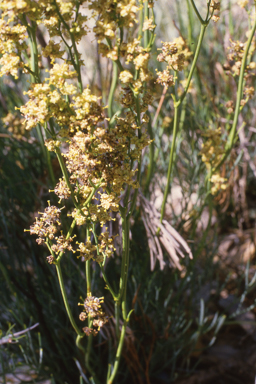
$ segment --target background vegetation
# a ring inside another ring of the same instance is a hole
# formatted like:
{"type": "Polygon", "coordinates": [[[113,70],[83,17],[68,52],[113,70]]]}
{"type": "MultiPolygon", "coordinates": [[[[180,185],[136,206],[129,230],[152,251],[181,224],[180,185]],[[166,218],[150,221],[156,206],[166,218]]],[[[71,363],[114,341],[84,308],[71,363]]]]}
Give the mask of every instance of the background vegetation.
{"type": "MultiPolygon", "coordinates": [[[[168,169],[169,145],[173,137],[174,110],[171,92],[163,92],[163,87],[152,80],[153,105],[150,109],[150,136],[155,140],[143,155],[141,196],[138,197],[130,232],[131,259],[128,280],[127,299],[134,311],[126,331],[124,347],[117,383],[168,383],[193,377],[195,381],[206,369],[209,373],[199,381],[205,383],[217,380],[209,368],[215,365],[218,374],[219,360],[209,358],[208,348],[223,339],[226,347],[235,334],[241,337],[237,339],[235,367],[243,354],[243,340],[250,336],[248,354],[255,345],[255,256],[256,180],[255,144],[256,124],[255,95],[248,101],[239,116],[236,139],[229,156],[221,170],[221,176],[227,179],[227,186],[215,195],[209,194],[208,172],[202,157],[202,145],[209,130],[221,127],[221,140],[226,141],[233,119],[233,107],[237,93],[237,79],[232,76],[232,61],[228,57],[231,41],[245,43],[247,31],[254,16],[246,13],[253,10],[254,2],[250,0],[244,9],[239,1],[221,2],[220,21],[208,25],[195,71],[191,89],[182,105],[170,188],[163,218],[189,243],[193,258],[180,259],[175,269],[173,252],[170,248],[170,236],[162,241],[162,255],[157,246],[151,228],[157,231],[168,169]]],[[[46,379],[53,383],[89,383],[90,378],[86,371],[81,353],[76,347],[74,334],[64,308],[55,270],[45,261],[48,251],[38,246],[30,235],[23,231],[33,223],[36,213],[45,207],[49,198],[49,176],[42,146],[36,132],[27,132],[18,125],[16,132],[1,121],[0,132],[0,293],[0,326],[3,338],[39,323],[37,327],[17,338],[17,343],[1,343],[0,348],[2,382],[10,384],[19,371],[27,374],[19,382],[39,383],[46,379]]],[[[191,51],[195,52],[200,26],[189,0],[170,2],[158,0],[156,4],[156,36],[150,64],[152,72],[163,67],[156,59],[162,41],[171,41],[180,35],[186,40],[191,51]]],[[[106,106],[113,68],[111,62],[98,56],[96,43],[89,34],[79,46],[91,44],[90,56],[86,53],[87,71],[82,75],[94,92],[102,96],[102,101],[106,106]]],[[[84,263],[71,254],[63,265],[64,278],[73,314],[80,314],[77,304],[85,289],[84,263]]],[[[110,321],[93,341],[93,361],[99,377],[104,379],[115,341],[114,322],[110,321]]],[[[24,92],[29,84],[3,76],[0,85],[0,113],[2,118],[24,103],[24,92]]],[[[108,264],[109,278],[115,286],[120,264],[118,249],[116,257],[110,259],[108,264]]],[[[97,292],[105,291],[100,269],[95,263],[93,269],[92,284],[97,292]]],[[[242,382],[235,370],[231,373],[222,371],[223,382],[242,382]]],[[[248,380],[253,380],[255,358],[246,362],[248,380]]],[[[115,311],[106,291],[104,309],[110,317],[115,311]]],[[[57,180],[61,172],[53,155],[50,160],[57,180]]],[[[196,1],[201,14],[206,13],[206,1],[196,1]]],[[[255,69],[251,68],[250,87],[255,85],[255,69]]],[[[117,94],[112,108],[117,109],[117,94]]]]}

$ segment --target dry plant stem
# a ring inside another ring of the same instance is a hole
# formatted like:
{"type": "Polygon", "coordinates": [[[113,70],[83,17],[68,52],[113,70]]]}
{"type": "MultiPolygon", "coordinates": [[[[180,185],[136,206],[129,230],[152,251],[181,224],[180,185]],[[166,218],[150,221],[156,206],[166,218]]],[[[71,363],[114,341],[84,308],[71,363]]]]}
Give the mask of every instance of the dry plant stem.
{"type": "MultiPolygon", "coordinates": [[[[179,109],[188,91],[191,80],[195,69],[202,43],[204,37],[205,31],[208,25],[208,20],[202,23],[197,46],[195,54],[189,74],[186,86],[184,91],[179,100],[174,99],[174,115],[173,134],[171,148],[168,168],[167,177],[167,181],[164,193],[163,201],[161,209],[161,214],[160,221],[162,224],[163,216],[164,218],[165,207],[167,199],[169,193],[171,176],[172,172],[174,155],[178,130],[178,121],[179,109]]],[[[159,234],[159,228],[158,231],[159,234]]]]}
{"type": "Polygon", "coordinates": [[[154,127],[158,119],[159,114],[161,110],[163,104],[167,91],[168,88],[166,87],[164,87],[159,103],[153,120],[152,125],[154,127]]]}
{"type": "Polygon", "coordinates": [[[221,166],[227,158],[233,146],[236,134],[236,130],[238,121],[239,114],[241,110],[241,106],[240,105],[242,97],[243,91],[244,75],[248,56],[250,47],[256,30],[256,18],[253,25],[253,26],[248,39],[244,53],[240,70],[237,93],[236,104],[233,122],[228,139],[225,150],[225,152],[222,158],[217,166],[213,169],[213,173],[215,173],[221,166]]]}

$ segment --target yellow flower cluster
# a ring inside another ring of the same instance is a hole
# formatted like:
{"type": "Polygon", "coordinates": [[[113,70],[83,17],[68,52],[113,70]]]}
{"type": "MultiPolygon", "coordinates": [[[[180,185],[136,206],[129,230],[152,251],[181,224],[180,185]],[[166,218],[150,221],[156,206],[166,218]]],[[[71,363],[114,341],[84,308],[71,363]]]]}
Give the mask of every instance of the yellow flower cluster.
{"type": "Polygon", "coordinates": [[[113,40],[115,36],[117,30],[120,26],[125,27],[132,27],[136,21],[136,14],[139,9],[136,4],[136,0],[123,0],[119,1],[105,0],[90,0],[89,9],[93,10],[93,16],[97,19],[96,24],[93,30],[98,40],[98,43],[100,43],[106,38],[113,40]]]}
{"type": "Polygon", "coordinates": [[[212,17],[211,17],[214,22],[217,22],[220,18],[219,14],[220,8],[220,1],[214,0],[212,0],[210,4],[210,10],[212,13],[212,17]]]}
{"type": "Polygon", "coordinates": [[[231,44],[231,45],[228,49],[230,53],[228,55],[228,59],[230,62],[234,62],[234,63],[231,68],[231,73],[234,75],[238,76],[240,72],[241,64],[244,53],[244,44],[239,41],[234,41],[230,40],[231,44]]]}
{"type": "MultiPolygon", "coordinates": [[[[0,59],[0,65],[1,67],[0,72],[0,76],[3,76],[5,74],[10,74],[17,79],[18,77],[18,69],[24,67],[20,57],[22,50],[27,49],[26,44],[22,41],[25,40],[27,35],[26,32],[27,32],[26,27],[18,23],[16,25],[12,25],[13,17],[9,18],[7,13],[3,12],[1,16],[0,23],[0,53],[2,57],[0,59]]],[[[1,2],[0,9],[3,8],[3,2],[1,2]]]]}
{"type": "MultiPolygon", "coordinates": [[[[234,41],[230,40],[231,44],[229,48],[228,46],[229,53],[227,57],[230,64],[232,63],[232,65],[226,64],[225,69],[227,69],[229,74],[230,74],[234,77],[239,76],[243,58],[244,54],[245,44],[238,41],[234,41]]],[[[246,84],[244,88],[244,98],[241,102],[241,106],[244,106],[248,101],[250,99],[254,96],[255,90],[253,86],[252,86],[254,81],[255,73],[256,63],[252,61],[247,66],[245,70],[245,78],[246,84]]],[[[249,51],[251,58],[256,50],[256,43],[254,38],[249,51]]]]}
{"type": "Polygon", "coordinates": [[[91,335],[89,334],[95,335],[97,334],[102,326],[107,323],[109,319],[103,311],[101,307],[101,305],[104,301],[104,297],[100,298],[95,297],[90,294],[89,293],[83,304],[84,308],[83,312],[81,312],[79,317],[81,321],[87,320],[87,316],[88,317],[93,320],[92,324],[94,328],[84,327],[83,330],[86,334],[87,335],[91,335]]]}
{"type": "Polygon", "coordinates": [[[93,260],[99,263],[103,263],[104,257],[110,257],[115,249],[114,246],[114,238],[113,236],[109,236],[109,232],[106,230],[107,231],[101,233],[97,240],[97,245],[92,243],[89,237],[85,243],[80,242],[77,242],[78,246],[78,250],[80,253],[79,257],[82,257],[83,261],[93,260]]]}
{"type": "Polygon", "coordinates": [[[61,127],[70,123],[71,116],[75,114],[75,111],[70,109],[68,101],[65,99],[65,95],[72,95],[77,92],[77,87],[72,84],[69,84],[67,80],[74,78],[77,72],[69,70],[69,65],[65,63],[61,64],[62,65],[56,63],[50,71],[50,77],[43,82],[45,83],[33,84],[31,89],[26,93],[29,97],[29,101],[19,109],[25,118],[25,125],[27,130],[34,128],[39,123],[43,124],[49,121],[50,118],[54,118],[61,127]]]}
{"type": "MultiPolygon", "coordinates": [[[[75,208],[71,214],[77,225],[92,224],[99,222],[101,226],[114,218],[111,212],[119,211],[120,198],[126,184],[137,189],[138,185],[135,179],[136,169],[131,169],[131,161],[137,161],[143,148],[149,144],[149,139],[143,131],[138,137],[136,132],[142,128],[137,125],[133,93],[130,88],[125,89],[121,101],[125,106],[129,105],[130,109],[121,117],[116,117],[116,126],[111,129],[101,126],[105,119],[102,106],[100,106],[98,97],[92,94],[88,87],[81,93],[75,92],[76,88],[73,84],[68,84],[67,80],[74,78],[74,71],[70,70],[66,63],[60,65],[56,63],[50,71],[50,77],[43,83],[33,85],[32,89],[27,92],[29,100],[20,110],[24,114],[26,127],[30,129],[39,123],[43,124],[48,123],[51,118],[61,127],[56,137],[46,141],[46,145],[49,150],[55,151],[59,148],[64,137],[67,144],[64,156],[69,176],[69,184],[64,177],[60,179],[54,190],[60,200],[70,198],[72,188],[74,197],[79,204],[80,209],[75,208]],[[70,92],[71,102],[66,101],[67,88],[70,92]],[[102,192],[98,193],[99,187],[102,192]]],[[[107,238],[107,232],[98,239],[97,257],[94,255],[95,247],[88,239],[86,244],[80,243],[77,250],[86,260],[91,258],[102,263],[103,255],[110,256],[114,250],[112,238],[107,238]]],[[[62,249],[73,250],[70,241],[66,243],[64,237],[59,237],[52,249],[58,254],[62,249]]],[[[152,100],[152,96],[146,92],[140,99],[140,111],[144,114],[152,100]]],[[[36,233],[33,228],[31,233],[36,233]]],[[[48,231],[45,237],[49,236],[48,231]]]]}
{"type": "MultiPolygon", "coordinates": [[[[225,145],[224,141],[221,136],[221,128],[216,129],[218,130],[210,129],[202,135],[206,138],[206,141],[202,144],[202,148],[200,153],[202,157],[202,160],[205,164],[209,172],[216,167],[221,159],[225,151],[225,145]]],[[[219,172],[217,172],[212,175],[210,180],[213,184],[210,192],[214,195],[221,189],[226,189],[227,185],[226,183],[227,179],[221,177],[219,172]]]]}
{"type": "Polygon", "coordinates": [[[9,132],[13,135],[12,136],[18,140],[22,140],[24,137],[26,133],[24,125],[24,119],[20,117],[17,113],[13,114],[12,113],[8,113],[2,120],[8,131],[9,132]]]}
{"type": "MultiPolygon", "coordinates": [[[[149,81],[152,77],[152,75],[148,69],[148,64],[150,56],[147,48],[143,48],[140,44],[140,39],[130,37],[130,34],[127,35],[127,42],[120,38],[118,30],[125,27],[132,28],[136,22],[137,24],[136,15],[139,9],[135,0],[123,0],[118,2],[98,0],[99,1],[91,1],[89,8],[93,10],[93,14],[96,20],[96,24],[93,30],[98,41],[99,51],[102,55],[107,57],[114,61],[118,60],[119,57],[124,58],[126,64],[133,62],[135,69],[139,71],[139,82],[137,78],[137,84],[134,84],[133,80],[133,76],[127,69],[120,73],[120,79],[124,84],[131,83],[138,89],[142,89],[142,82],[149,81]]],[[[146,19],[143,26],[143,31],[148,30],[153,32],[156,26],[153,23],[153,19],[146,19]]]]}
{"type": "MultiPolygon", "coordinates": [[[[66,39],[70,39],[75,42],[79,42],[83,36],[87,34],[87,28],[86,23],[88,18],[80,13],[77,1],[73,0],[43,0],[39,2],[31,0],[9,0],[0,2],[0,9],[2,12],[0,22],[0,53],[2,56],[0,60],[0,76],[6,74],[10,74],[18,79],[18,69],[22,68],[23,72],[27,73],[27,68],[24,68],[24,52],[29,53],[28,46],[28,35],[31,36],[37,25],[44,25],[47,29],[51,39],[46,47],[42,48],[42,55],[51,57],[51,59],[62,58],[64,53],[60,46],[60,42],[55,42],[52,38],[61,36],[67,45],[66,39]],[[31,21],[31,25],[27,22],[26,16],[31,21]]],[[[79,7],[85,1],[79,0],[79,7]]],[[[34,44],[36,44],[36,40],[34,35],[34,44]]]]}
{"type": "MultiPolygon", "coordinates": [[[[47,258],[48,262],[58,264],[65,251],[77,252],[84,261],[92,260],[101,263],[115,251],[114,240],[105,225],[116,217],[117,212],[129,209],[129,202],[124,208],[120,203],[125,190],[135,189],[139,187],[139,173],[137,167],[140,163],[141,152],[151,142],[143,128],[143,124],[149,121],[147,110],[152,101],[152,96],[143,89],[143,83],[148,81],[153,77],[148,68],[155,26],[153,16],[145,19],[142,29],[149,32],[150,40],[146,48],[141,45],[141,36],[134,39],[131,32],[137,22],[136,15],[139,10],[136,0],[111,1],[107,0],[89,0],[88,6],[95,20],[94,33],[98,42],[99,52],[111,59],[117,61],[120,81],[123,87],[120,93],[121,115],[108,119],[101,98],[92,93],[90,87],[83,88],[81,70],[83,63],[77,44],[87,32],[87,17],[82,14],[81,7],[86,0],[8,0],[0,2],[1,17],[0,22],[0,75],[11,74],[16,77],[22,72],[31,75],[31,85],[25,95],[26,101],[20,109],[25,129],[30,130],[36,127],[44,129],[45,144],[48,150],[56,152],[63,174],[52,191],[58,196],[60,202],[68,199],[73,201],[73,207],[67,213],[68,221],[72,220],[68,233],[64,234],[61,230],[60,209],[54,206],[47,207],[30,228],[30,233],[37,235],[37,244],[46,244],[51,254],[47,258]],[[86,225],[87,235],[86,242],[75,241],[71,234],[76,226],[86,225]],[[40,43],[40,25],[47,31],[48,41],[40,43]],[[104,228],[99,235],[95,233],[96,224],[104,228]],[[125,68],[124,64],[129,65],[129,69],[125,68]],[[48,69],[44,67],[48,61],[48,69]],[[133,64],[135,75],[131,69],[133,64]]],[[[93,318],[93,328],[83,328],[86,334],[96,334],[107,318],[101,308],[101,300],[89,295],[84,303],[84,310],[80,316],[83,321],[86,317],[93,318]]],[[[11,117],[6,117],[6,122],[10,121],[11,117]]],[[[149,7],[154,4],[150,0],[149,7]]]]}
{"type": "Polygon", "coordinates": [[[241,0],[237,1],[238,4],[241,8],[245,8],[248,4],[249,1],[247,0],[241,0]]]}
{"type": "Polygon", "coordinates": [[[156,82],[166,87],[174,86],[174,77],[171,73],[171,71],[177,72],[178,71],[183,71],[184,67],[188,65],[188,60],[192,54],[186,44],[186,43],[182,37],[178,37],[172,42],[163,42],[162,45],[161,52],[156,59],[160,62],[165,62],[167,65],[165,70],[161,72],[162,71],[157,71],[157,80],[156,82]]]}
{"type": "Polygon", "coordinates": [[[43,213],[40,213],[40,219],[36,218],[36,223],[35,221],[34,225],[30,226],[30,234],[34,234],[38,235],[38,239],[36,240],[39,244],[43,244],[46,240],[48,238],[51,240],[53,240],[58,230],[58,226],[61,224],[59,220],[61,210],[55,206],[48,206],[43,213]]]}

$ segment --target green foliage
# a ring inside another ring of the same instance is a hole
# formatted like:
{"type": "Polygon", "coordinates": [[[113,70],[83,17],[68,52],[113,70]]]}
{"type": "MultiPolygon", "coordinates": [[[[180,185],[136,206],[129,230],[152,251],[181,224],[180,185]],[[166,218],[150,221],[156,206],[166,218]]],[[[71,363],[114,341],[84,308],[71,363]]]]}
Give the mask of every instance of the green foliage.
{"type": "MultiPolygon", "coordinates": [[[[210,2],[197,9],[194,1],[178,1],[170,5],[163,1],[155,11],[156,34],[144,30],[142,45],[152,52],[149,67],[152,72],[164,70],[164,66],[157,59],[162,41],[171,41],[178,36],[185,40],[192,54],[182,72],[174,69],[173,85],[166,88],[155,78],[144,85],[143,92],[149,91],[156,99],[146,112],[149,120],[143,127],[152,141],[138,162],[141,190],[151,204],[161,211],[155,233],[150,237],[143,222],[142,206],[136,206],[137,188],[131,193],[131,183],[124,188],[119,208],[122,219],[116,218],[115,230],[123,239],[124,254],[119,250],[102,265],[92,261],[90,265],[67,250],[62,260],[62,278],[58,278],[54,263],[58,266],[63,255],[56,257],[52,266],[45,261],[52,249],[48,242],[48,249],[38,246],[28,232],[38,212],[43,212],[50,197],[49,190],[62,175],[69,181],[61,153],[55,148],[60,165],[44,146],[44,140],[51,137],[55,143],[60,127],[60,113],[54,126],[51,119],[45,123],[43,135],[41,128],[18,137],[1,123],[0,136],[0,314],[1,340],[38,322],[38,328],[27,332],[14,343],[0,345],[0,369],[4,379],[21,367],[27,369],[33,383],[49,378],[55,384],[101,383],[113,376],[118,384],[169,383],[184,375],[190,375],[198,363],[198,356],[215,341],[228,315],[230,319],[255,307],[255,301],[249,298],[255,288],[255,276],[250,277],[249,262],[235,290],[227,277],[222,275],[222,267],[215,259],[221,239],[228,228],[250,229],[255,223],[254,189],[255,185],[255,107],[255,96],[251,100],[243,91],[243,87],[255,86],[255,74],[246,67],[253,63],[255,43],[252,39],[256,24],[252,20],[250,3],[239,17],[240,23],[237,29],[233,23],[241,9],[231,0],[228,18],[221,10],[219,23],[213,24],[210,18],[219,14],[210,10],[210,2]],[[153,271],[150,262],[150,248],[155,237],[161,240],[160,226],[166,219],[187,240],[193,255],[193,261],[186,256],[180,263],[180,270],[171,268],[170,251],[163,246],[163,269],[160,254],[153,271]],[[105,301],[102,307],[109,320],[95,337],[82,337],[78,303],[83,303],[86,290],[99,297],[104,296],[105,301]],[[227,288],[239,298],[239,305],[232,314],[219,307],[220,293],[227,288]],[[227,56],[229,46],[236,50],[240,43],[236,40],[243,42],[243,57],[239,57],[241,68],[237,76],[234,72],[235,57],[227,56]],[[175,28],[166,29],[164,23],[168,14],[168,22],[175,15],[175,28]],[[67,299],[64,307],[60,288],[66,292],[67,299]],[[238,188],[240,176],[246,185],[243,190],[238,188]],[[122,285],[126,275],[126,267],[128,272],[127,287],[122,285]],[[250,32],[245,38],[244,31],[248,22],[250,32]],[[214,174],[227,181],[213,181],[214,174]],[[203,149],[208,142],[210,150],[203,154],[203,149]],[[125,267],[121,268],[123,257],[127,260],[125,267]],[[226,106],[229,101],[233,102],[231,110],[226,106]],[[73,328],[78,329],[76,341],[73,328]],[[131,312],[126,314],[126,303],[131,312]]],[[[115,120],[127,110],[118,99],[118,76],[124,69],[120,60],[113,60],[111,74],[101,61],[90,52],[90,59],[97,64],[91,77],[91,89],[100,89],[103,100],[108,106],[109,127],[114,130],[115,120]]],[[[27,90],[27,74],[16,80],[5,76],[0,85],[0,96],[3,100],[0,112],[2,117],[25,102],[21,89],[27,90]]],[[[62,227],[65,234],[73,232],[83,243],[90,238],[92,243],[100,236],[100,221],[93,226],[93,237],[89,232],[89,226],[70,229],[71,221],[62,211],[61,216],[62,227]]],[[[75,40],[67,53],[78,75],[78,85],[82,90],[82,80],[75,40]]],[[[132,109],[140,125],[139,98],[131,84],[125,90],[127,96],[132,88],[136,102],[132,109]]],[[[31,82],[39,82],[35,45],[31,82]]],[[[65,212],[71,212],[78,200],[74,196],[65,202],[65,212]]],[[[21,18],[31,34],[30,39],[35,42],[35,25],[21,18]]],[[[148,17],[147,1],[140,10],[141,17],[148,17]]],[[[112,52],[111,39],[106,38],[108,54],[112,52]]],[[[51,196],[51,200],[57,205],[57,198],[51,196]]],[[[37,39],[43,41],[39,29],[37,39]]],[[[124,27],[119,23],[121,37],[124,27]]],[[[136,80],[140,69],[133,73],[136,80]]],[[[138,32],[132,27],[130,33],[138,32]]],[[[69,103],[69,95],[64,101],[69,103]]]]}

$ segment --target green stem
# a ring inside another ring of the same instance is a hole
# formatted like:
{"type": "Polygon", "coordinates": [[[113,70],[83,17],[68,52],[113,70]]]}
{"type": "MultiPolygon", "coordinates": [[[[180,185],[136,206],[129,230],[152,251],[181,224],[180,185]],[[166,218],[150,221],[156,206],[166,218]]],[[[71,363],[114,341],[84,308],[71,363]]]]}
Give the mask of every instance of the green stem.
{"type": "MultiPolygon", "coordinates": [[[[85,264],[86,270],[86,276],[87,292],[87,296],[91,295],[91,275],[90,264],[90,260],[87,260],[85,264]]],[[[86,232],[86,236],[87,240],[89,239],[90,235],[89,229],[87,225],[86,232]]]]}
{"type": "Polygon", "coordinates": [[[126,215],[121,213],[122,223],[122,249],[123,247],[122,256],[121,274],[119,288],[119,293],[117,298],[117,302],[121,302],[123,296],[124,288],[125,267],[127,258],[127,254],[129,250],[128,248],[126,232],[127,230],[127,217],[124,216],[126,215]]]}
{"type": "Polygon", "coordinates": [[[121,334],[117,351],[114,365],[113,370],[110,377],[107,380],[107,384],[112,384],[115,377],[117,373],[119,366],[120,360],[124,342],[127,324],[128,324],[130,316],[133,310],[131,310],[128,315],[126,319],[124,319],[124,322],[122,326],[121,334]]]}
{"type": "Polygon", "coordinates": [[[194,10],[201,24],[204,24],[204,21],[201,16],[200,13],[199,13],[197,8],[194,2],[194,0],[191,0],[191,3],[194,10]]]}
{"type": "MultiPolygon", "coordinates": [[[[167,181],[164,193],[163,202],[161,208],[161,213],[160,222],[162,223],[163,218],[165,210],[165,207],[170,187],[170,182],[172,171],[174,154],[178,129],[178,118],[179,108],[183,101],[188,91],[189,87],[196,65],[199,54],[204,36],[208,24],[202,24],[196,50],[194,57],[189,74],[187,82],[185,89],[183,93],[178,101],[174,100],[174,118],[173,135],[170,154],[168,169],[167,176],[167,181]]],[[[157,232],[159,233],[159,228],[157,232]]]]}
{"type": "Polygon", "coordinates": [[[178,131],[178,113],[179,109],[175,105],[174,113],[174,117],[173,134],[171,148],[169,162],[167,176],[167,180],[161,209],[161,213],[160,222],[162,223],[163,218],[165,210],[165,207],[170,187],[170,182],[172,170],[174,154],[175,147],[176,143],[176,139],[178,131]]]}
{"type": "Polygon", "coordinates": [[[76,341],[76,345],[81,351],[85,353],[86,352],[84,346],[82,344],[82,340],[85,335],[84,333],[82,336],[80,335],[77,336],[76,341]]]}
{"type": "MultiPolygon", "coordinates": [[[[147,176],[144,189],[144,193],[145,195],[147,194],[149,190],[149,186],[153,175],[154,167],[154,159],[155,145],[154,141],[152,141],[149,146],[149,163],[147,171],[147,176]]],[[[152,140],[154,139],[154,135],[153,133],[151,116],[148,113],[150,119],[148,123],[148,131],[150,139],[152,140]]]]}
{"type": "Polygon", "coordinates": [[[74,66],[77,73],[78,77],[79,88],[81,93],[83,92],[83,86],[82,82],[80,65],[79,58],[79,54],[77,50],[76,44],[73,33],[70,30],[69,26],[63,17],[59,10],[58,4],[57,4],[56,0],[54,0],[54,2],[55,8],[59,18],[64,26],[68,32],[72,42],[72,46],[74,51],[75,59],[74,61],[73,56],[71,49],[70,48],[70,47],[66,44],[69,50],[71,56],[71,60],[74,66]]]}
{"type": "Polygon", "coordinates": [[[142,37],[143,21],[143,1],[140,1],[140,10],[139,25],[138,38],[141,38],[142,37]]]}
{"type": "Polygon", "coordinates": [[[188,13],[188,44],[191,51],[192,49],[192,37],[193,39],[192,32],[192,28],[193,24],[191,8],[190,5],[189,0],[186,0],[188,13]]]}
{"type": "MultiPolygon", "coordinates": [[[[35,84],[40,83],[40,74],[38,62],[38,49],[37,45],[36,34],[37,24],[32,21],[31,26],[28,24],[25,15],[21,19],[23,23],[27,28],[29,39],[30,48],[31,54],[31,69],[26,66],[26,68],[30,72],[31,78],[31,83],[35,84]]],[[[42,152],[47,164],[51,182],[53,187],[56,183],[56,182],[52,166],[50,159],[50,154],[48,150],[44,144],[44,139],[41,126],[37,124],[36,128],[40,143],[42,152]]]]}
{"type": "Polygon", "coordinates": [[[74,329],[77,334],[78,335],[82,337],[84,335],[80,330],[74,319],[69,305],[65,288],[61,269],[60,262],[58,262],[56,263],[56,267],[59,283],[60,287],[64,303],[69,319],[74,329]]]}
{"type": "Polygon", "coordinates": [[[116,300],[115,303],[115,328],[117,340],[119,340],[120,336],[119,326],[120,314],[119,304],[116,300]]]}
{"type": "MultiPolygon", "coordinates": [[[[123,70],[124,70],[122,65],[119,59],[118,59],[114,61],[117,65],[121,73],[123,70]]],[[[110,49],[112,49],[112,45],[111,40],[107,37],[106,36],[106,40],[110,49]]]]}
{"type": "Polygon", "coordinates": [[[129,233],[130,225],[129,220],[125,219],[127,220],[126,225],[126,229],[125,233],[126,237],[126,254],[124,266],[124,277],[123,275],[124,283],[124,288],[122,302],[122,313],[123,319],[127,319],[126,304],[127,285],[128,278],[129,260],[129,233]]]}
{"type": "MultiPolygon", "coordinates": [[[[137,116],[138,134],[138,138],[141,138],[141,129],[140,110],[140,104],[139,95],[135,95],[135,100],[137,116]]],[[[134,193],[130,207],[130,208],[129,212],[127,216],[127,220],[129,220],[132,214],[135,207],[137,197],[138,193],[138,188],[136,188],[134,192],[134,193]]],[[[137,183],[138,182],[140,185],[141,167],[141,158],[142,160],[141,154],[138,160],[137,183]]],[[[128,190],[129,192],[129,187],[128,190]]]]}
{"type": "Polygon", "coordinates": [[[66,183],[69,189],[70,189],[71,195],[72,200],[74,204],[77,209],[80,209],[79,205],[76,200],[73,189],[69,180],[69,178],[67,170],[62,157],[61,152],[59,148],[55,148],[57,149],[55,150],[57,158],[61,168],[62,173],[64,177],[66,183]]]}
{"type": "Polygon", "coordinates": [[[107,384],[112,384],[115,377],[117,373],[120,361],[122,350],[124,342],[126,329],[127,324],[125,320],[124,323],[122,327],[120,339],[117,351],[114,365],[113,370],[110,377],[107,381],[107,384]]]}
{"type": "Polygon", "coordinates": [[[113,74],[112,79],[111,86],[109,94],[108,103],[108,117],[111,119],[113,115],[113,101],[114,93],[116,88],[118,77],[118,67],[117,63],[113,61],[113,74]]]}
{"type": "Polygon", "coordinates": [[[195,69],[198,58],[202,44],[203,39],[204,37],[205,31],[208,25],[208,23],[206,24],[201,25],[201,28],[199,37],[196,50],[191,67],[187,81],[187,83],[183,93],[180,98],[176,103],[176,106],[178,106],[181,104],[185,97],[188,91],[193,74],[195,69]]]}
{"type": "MultiPolygon", "coordinates": [[[[103,263],[99,263],[103,277],[104,281],[106,282],[107,288],[111,293],[114,300],[114,302],[117,298],[117,296],[114,291],[111,285],[110,284],[105,271],[104,266],[105,262],[101,262],[103,263]]],[[[99,255],[99,251],[98,240],[95,229],[95,224],[93,224],[92,228],[92,232],[94,236],[95,243],[97,247],[97,255],[99,255]]]]}
{"type": "MultiPolygon", "coordinates": [[[[119,287],[119,292],[115,304],[115,314],[117,315],[116,319],[116,323],[115,327],[117,336],[119,336],[119,326],[120,308],[120,304],[122,304],[122,309],[124,323],[126,319],[126,308],[123,308],[126,305],[122,303],[126,303],[126,290],[127,280],[129,261],[129,246],[128,242],[129,236],[129,226],[128,219],[126,216],[125,208],[121,213],[122,223],[122,245],[123,251],[122,258],[121,273],[119,287]]],[[[119,341],[120,342],[121,338],[119,341]]]]}
{"type": "Polygon", "coordinates": [[[107,288],[111,293],[114,300],[116,300],[117,297],[111,285],[110,284],[104,269],[104,267],[102,263],[100,263],[100,266],[103,278],[107,286],[107,288]]]}
{"type": "Polygon", "coordinates": [[[53,187],[56,185],[56,181],[52,166],[51,162],[51,158],[50,153],[45,146],[46,150],[46,155],[48,167],[51,181],[53,187]]]}
{"type": "MultiPolygon", "coordinates": [[[[144,21],[145,21],[149,18],[149,14],[148,1],[145,1],[144,4],[144,21]]],[[[144,33],[144,48],[147,48],[149,43],[149,30],[145,30],[144,33]]]]}
{"type": "MultiPolygon", "coordinates": [[[[127,216],[127,220],[129,220],[133,212],[135,207],[138,194],[139,190],[137,187],[134,192],[130,207],[129,212],[127,216]]],[[[138,183],[140,182],[141,170],[141,161],[142,157],[140,154],[140,157],[138,161],[137,181],[138,183]]]]}
{"type": "Polygon", "coordinates": [[[240,71],[238,85],[237,95],[236,100],[236,104],[233,122],[228,139],[225,150],[225,152],[222,158],[217,166],[213,169],[213,173],[215,173],[220,167],[224,162],[228,156],[233,146],[235,138],[239,114],[241,110],[241,106],[240,105],[242,97],[243,91],[243,85],[245,69],[246,69],[247,59],[249,52],[250,47],[255,33],[256,27],[256,19],[255,19],[252,30],[251,30],[249,38],[247,42],[242,61],[240,71]]]}
{"type": "MultiPolygon", "coordinates": [[[[68,232],[66,236],[66,240],[68,240],[72,234],[76,224],[76,218],[74,218],[72,222],[68,232]]],[[[59,255],[57,259],[57,261],[61,260],[62,257],[64,253],[64,251],[62,251],[59,255]]],[[[80,214],[80,209],[77,213],[77,215],[80,214]]]]}
{"type": "MultiPolygon", "coordinates": [[[[92,345],[93,336],[91,333],[88,337],[87,349],[86,350],[85,360],[86,366],[91,375],[95,378],[95,374],[92,368],[91,367],[90,361],[90,357],[92,345]]],[[[92,325],[92,320],[89,320],[89,324],[88,325],[90,329],[92,325]]]]}
{"type": "Polygon", "coordinates": [[[30,47],[31,55],[31,72],[32,70],[31,77],[31,82],[34,83],[40,83],[40,79],[38,61],[38,51],[36,37],[36,30],[37,26],[36,23],[32,22],[32,26],[29,26],[24,16],[22,20],[26,26],[28,31],[30,47]]]}

